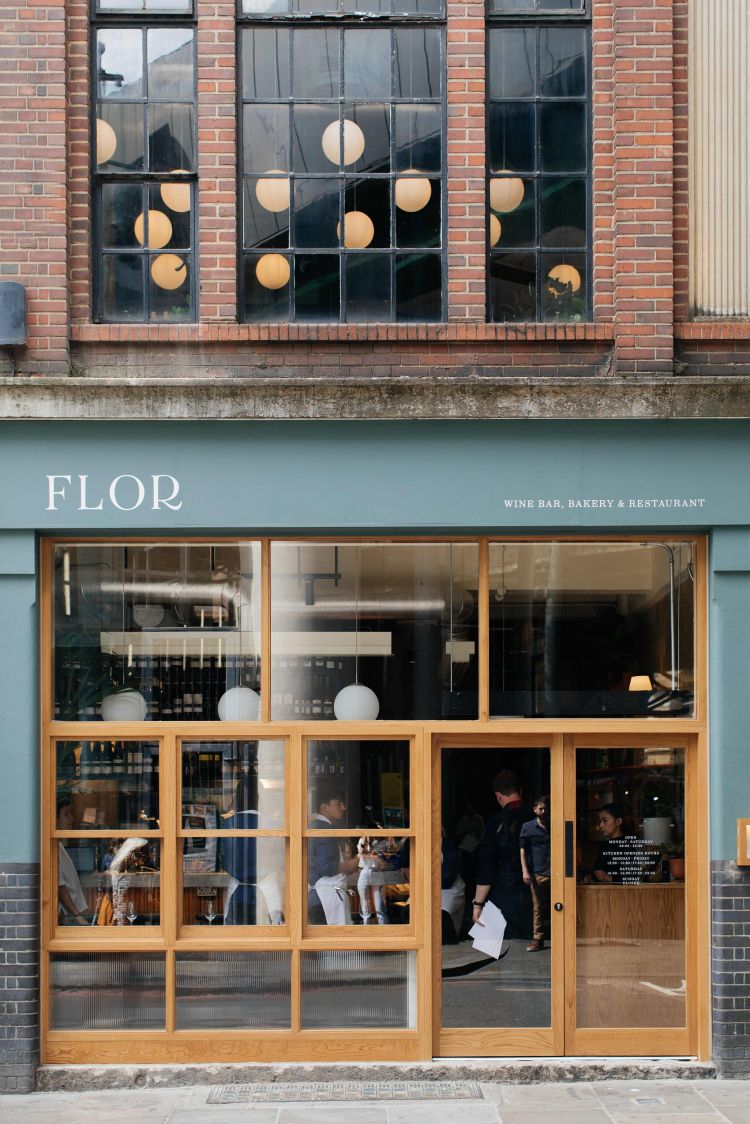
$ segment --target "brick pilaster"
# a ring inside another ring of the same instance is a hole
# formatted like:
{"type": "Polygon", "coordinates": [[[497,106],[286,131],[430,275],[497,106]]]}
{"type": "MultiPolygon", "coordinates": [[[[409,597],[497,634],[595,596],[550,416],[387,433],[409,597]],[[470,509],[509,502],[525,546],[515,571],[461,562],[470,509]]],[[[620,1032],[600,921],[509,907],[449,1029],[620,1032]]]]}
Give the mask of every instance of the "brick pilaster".
{"type": "Polygon", "coordinates": [[[3,863],[0,867],[0,1093],[27,1093],[33,1091],[38,1058],[39,1014],[38,920],[39,912],[39,874],[37,864],[3,863]]]}

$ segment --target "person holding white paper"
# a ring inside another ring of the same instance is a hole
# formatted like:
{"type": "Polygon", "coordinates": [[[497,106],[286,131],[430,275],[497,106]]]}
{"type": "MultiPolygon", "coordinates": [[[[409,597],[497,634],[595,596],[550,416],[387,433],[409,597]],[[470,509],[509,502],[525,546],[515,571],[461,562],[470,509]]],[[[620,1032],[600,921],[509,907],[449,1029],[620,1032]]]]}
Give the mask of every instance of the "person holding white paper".
{"type": "Polygon", "coordinates": [[[531,811],[523,801],[521,784],[517,775],[509,770],[502,770],[493,779],[493,788],[499,807],[499,812],[488,820],[480,852],[475,897],[473,901],[473,922],[481,926],[483,922],[482,914],[488,899],[500,910],[507,923],[507,938],[529,940],[531,933],[531,901],[529,889],[524,883],[520,856],[519,839],[522,825],[531,818],[531,811]]]}

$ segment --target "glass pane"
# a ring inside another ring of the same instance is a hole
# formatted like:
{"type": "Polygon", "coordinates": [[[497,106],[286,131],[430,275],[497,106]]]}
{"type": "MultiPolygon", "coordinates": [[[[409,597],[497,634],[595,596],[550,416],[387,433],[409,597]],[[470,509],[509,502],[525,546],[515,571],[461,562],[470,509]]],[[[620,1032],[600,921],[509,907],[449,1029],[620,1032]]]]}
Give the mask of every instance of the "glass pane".
{"type": "Polygon", "coordinates": [[[248,247],[289,248],[289,224],[290,182],[287,176],[268,177],[246,179],[244,186],[244,245],[248,247]]]}
{"type": "Polygon", "coordinates": [[[544,254],[541,259],[542,299],[542,319],[547,320],[564,320],[581,321],[587,319],[587,260],[585,255],[566,252],[551,254],[544,254]]]}
{"type": "Polygon", "coordinates": [[[339,1028],[347,1029],[368,1028],[413,1028],[416,1024],[416,953],[342,950],[301,953],[302,1027],[306,1029],[339,1028]]]}
{"type": "Polygon", "coordinates": [[[289,4],[288,0],[242,0],[242,10],[243,14],[251,15],[258,14],[283,14],[289,10],[289,4]]]}
{"type": "Polygon", "coordinates": [[[143,42],[141,29],[116,28],[100,29],[97,33],[97,93],[99,98],[133,100],[140,100],[146,95],[143,86],[143,42]]]}
{"type": "MultiPolygon", "coordinates": [[[[285,840],[280,837],[225,836],[217,837],[196,836],[182,839],[183,867],[183,924],[216,926],[239,925],[280,925],[284,923],[285,863],[285,840]]],[[[215,820],[214,805],[202,803],[183,806],[183,827],[208,827],[215,820]]],[[[249,829],[255,826],[258,818],[256,811],[242,811],[220,822],[217,826],[249,829]]]]}
{"type": "Polygon", "coordinates": [[[441,171],[441,107],[434,105],[412,105],[396,104],[395,111],[396,143],[395,157],[397,170],[441,171]]]}
{"type": "Polygon", "coordinates": [[[438,99],[441,95],[441,66],[440,55],[441,33],[438,28],[399,28],[395,30],[394,96],[398,98],[415,99],[429,98],[438,99]]]}
{"type": "Polygon", "coordinates": [[[143,106],[138,104],[102,103],[97,107],[96,138],[97,160],[97,172],[143,172],[145,159],[143,106]]]}
{"type": "Polygon", "coordinates": [[[540,91],[543,96],[553,98],[583,96],[586,92],[586,60],[588,53],[588,32],[582,28],[555,28],[540,28],[540,91]]]}
{"type": "MultiPolygon", "coordinates": [[[[80,838],[58,840],[58,923],[62,925],[79,925],[131,927],[135,925],[158,925],[160,917],[160,843],[158,839],[137,837],[119,838],[80,838]]],[[[147,823],[148,829],[156,825],[147,823]]]]}
{"type": "Polygon", "coordinates": [[[153,742],[80,740],[61,742],[56,745],[57,830],[110,829],[135,829],[154,830],[158,828],[159,808],[159,745],[153,742]]]}
{"type": "Polygon", "coordinates": [[[532,322],[536,320],[536,268],[535,255],[528,253],[492,254],[490,262],[490,297],[491,319],[496,322],[532,322]]]}
{"type": "Polygon", "coordinates": [[[179,169],[190,171],[194,169],[194,110],[192,105],[182,104],[157,103],[148,105],[149,162],[151,172],[172,171],[179,169]]]}
{"type": "Polygon", "coordinates": [[[243,164],[245,172],[255,172],[288,171],[290,166],[289,157],[289,109],[288,105],[268,104],[243,105],[243,164]]]}
{"type": "Polygon", "coordinates": [[[340,37],[338,31],[318,28],[295,28],[293,34],[293,89],[295,98],[326,99],[334,99],[339,97],[339,51],[340,37]]]}
{"type": "Polygon", "coordinates": [[[541,169],[547,171],[585,171],[587,166],[587,153],[586,106],[582,103],[545,103],[541,105],[540,132],[541,169]]]}
{"type": "Polygon", "coordinates": [[[443,0],[394,0],[394,11],[398,14],[433,15],[439,15],[443,14],[444,10],[443,0]]]}
{"type": "Polygon", "coordinates": [[[501,249],[533,246],[535,242],[535,194],[536,188],[534,180],[520,177],[498,177],[490,180],[489,195],[490,208],[498,219],[500,224],[500,235],[496,245],[501,249]]]}
{"type": "MultiPolygon", "coordinates": [[[[363,836],[307,838],[307,920],[309,925],[408,924],[410,919],[411,893],[409,864],[413,841],[408,838],[378,837],[375,833],[363,836]]],[[[318,782],[311,796],[311,808],[318,808],[309,819],[309,828],[320,830],[327,826],[344,827],[346,815],[344,797],[346,790],[343,784],[335,781],[318,782]]]]}
{"type": "Polygon", "coordinates": [[[276,951],[257,953],[212,951],[203,953],[176,953],[176,1030],[223,1029],[284,1029],[290,1027],[291,957],[288,952],[276,951]]]}
{"type": "Polygon", "coordinates": [[[444,717],[477,717],[477,620],[478,556],[476,543],[445,544],[427,543],[327,544],[274,542],[271,547],[272,593],[273,718],[332,718],[433,719],[444,717]]]}
{"type": "Polygon", "coordinates": [[[317,179],[296,178],[294,185],[294,240],[297,247],[336,247],[339,243],[340,203],[340,179],[317,179]]]}
{"type": "Polygon", "coordinates": [[[403,741],[310,741],[307,748],[308,804],[312,826],[326,827],[326,814],[319,809],[320,794],[330,795],[331,786],[337,787],[344,807],[337,823],[329,818],[328,826],[361,828],[365,829],[403,827],[409,827],[409,742],[403,741]]]}
{"type": "Polygon", "coordinates": [[[151,320],[189,320],[193,317],[190,280],[192,268],[192,256],[167,253],[149,257],[149,299],[151,320]]]}
{"type": "Polygon", "coordinates": [[[490,168],[492,172],[513,171],[533,171],[535,166],[535,105],[531,102],[503,102],[490,104],[489,119],[489,134],[490,168]]]}
{"type": "Polygon", "coordinates": [[[50,958],[51,1025],[53,1030],[120,1030],[165,1029],[165,953],[140,951],[136,953],[113,953],[87,952],[53,953],[50,958]]]}
{"type": "Polygon", "coordinates": [[[192,0],[98,0],[97,11],[106,12],[135,12],[158,13],[192,13],[192,0]]]}
{"type": "Polygon", "coordinates": [[[232,742],[186,741],[182,743],[182,779],[183,829],[198,828],[203,830],[264,829],[282,828],[284,824],[284,741],[265,740],[232,742]]]}
{"type": "Polygon", "coordinates": [[[361,131],[364,141],[364,146],[361,156],[354,160],[345,159],[347,170],[356,172],[365,171],[373,173],[387,173],[390,169],[390,122],[389,117],[390,109],[388,104],[367,104],[367,105],[344,106],[344,118],[353,122],[361,131]]]}
{"type": "Polygon", "coordinates": [[[536,59],[535,55],[536,41],[536,32],[532,29],[511,28],[490,29],[489,36],[489,96],[493,99],[532,97],[535,91],[536,59]]]}
{"type": "MultiPolygon", "coordinates": [[[[396,214],[396,244],[400,247],[428,247],[439,246],[441,241],[441,213],[440,180],[404,175],[396,179],[394,187],[396,214]]],[[[428,272],[430,267],[427,263],[428,272]]]]}
{"type": "Polygon", "coordinates": [[[339,9],[339,0],[291,0],[291,7],[292,13],[298,13],[302,15],[334,13],[339,9]]]}
{"type": "Polygon", "coordinates": [[[541,182],[542,202],[542,245],[546,247],[584,247],[586,239],[586,217],[587,187],[585,179],[563,178],[559,179],[544,177],[541,182]]]}
{"type": "Polygon", "coordinates": [[[416,321],[435,321],[441,319],[442,311],[441,276],[441,262],[438,254],[401,254],[396,256],[396,316],[398,320],[416,321]]]}
{"type": "Polygon", "coordinates": [[[289,318],[289,310],[291,265],[288,256],[274,254],[259,256],[246,255],[244,259],[244,315],[246,320],[283,321],[289,318]]]}
{"type": "Polygon", "coordinates": [[[362,98],[372,99],[387,98],[391,95],[391,33],[387,30],[364,29],[346,30],[344,34],[344,95],[347,99],[362,98]]]}
{"type": "Polygon", "coordinates": [[[341,124],[338,105],[317,105],[296,103],[293,108],[292,128],[293,140],[293,168],[298,173],[329,173],[339,168],[341,160],[341,124]]]}
{"type": "MultiPolygon", "coordinates": [[[[386,255],[357,254],[346,256],[346,319],[350,322],[388,322],[391,318],[390,287],[390,258],[386,255]]],[[[326,702],[332,711],[332,702],[329,698],[326,702]]]]}
{"type": "Polygon", "coordinates": [[[339,256],[329,254],[315,255],[298,254],[295,258],[295,302],[297,318],[315,321],[339,320],[340,314],[339,271],[339,256]]]}
{"type": "MultiPolygon", "coordinates": [[[[241,687],[226,700],[230,712],[250,721],[257,716],[260,664],[260,547],[258,543],[180,544],[147,543],[62,545],[55,550],[55,717],[65,720],[104,718],[112,722],[151,719],[215,719],[220,716],[219,704],[227,691],[241,687]]],[[[156,505],[162,510],[177,502],[176,482],[170,476],[157,476],[146,485],[134,477],[122,478],[115,499],[125,509],[156,505]]],[[[90,489],[83,502],[93,510],[103,500],[90,489]]]]}
{"type": "Polygon", "coordinates": [[[148,99],[187,101],[193,100],[195,93],[193,31],[188,28],[161,27],[147,29],[148,99]]]}
{"type": "Polygon", "coordinates": [[[601,749],[577,750],[576,771],[577,854],[576,929],[576,1010],[578,1027],[678,1027],[686,1024],[685,989],[685,821],[684,751],[675,748],[601,749]]]}
{"type": "Polygon", "coordinates": [[[598,543],[490,544],[490,627],[491,714],[575,717],[692,714],[693,699],[693,562],[690,544],[680,543],[598,543]]]}
{"type": "Polygon", "coordinates": [[[285,28],[245,28],[240,31],[241,39],[243,98],[264,100],[290,97],[291,89],[289,67],[289,30],[285,28]]]}
{"type": "Polygon", "coordinates": [[[103,247],[138,248],[141,244],[136,237],[134,226],[143,209],[143,189],[141,184],[136,185],[115,183],[104,183],[101,189],[101,237],[103,247]]]}
{"type": "MultiPolygon", "coordinates": [[[[344,203],[345,216],[357,212],[355,220],[345,219],[345,226],[341,242],[351,248],[390,247],[390,185],[387,179],[367,179],[346,180],[344,203]]],[[[380,295],[387,298],[391,284],[386,280],[385,289],[379,288],[380,295]]],[[[367,260],[373,263],[378,259],[370,255],[367,260]]],[[[357,270],[359,276],[362,270],[357,270]]]]}
{"type": "Polygon", "coordinates": [[[551,1019],[550,877],[551,873],[550,802],[550,756],[547,748],[449,749],[442,751],[442,805],[441,896],[442,920],[442,1024],[447,1027],[550,1027],[551,1019]],[[472,900],[488,901],[501,911],[507,923],[500,958],[474,973],[470,969],[486,956],[459,942],[482,912],[472,907],[472,900]]]}
{"type": "Polygon", "coordinates": [[[144,319],[144,260],[142,256],[129,254],[105,254],[102,259],[102,315],[106,320],[121,321],[138,321],[144,319]]]}

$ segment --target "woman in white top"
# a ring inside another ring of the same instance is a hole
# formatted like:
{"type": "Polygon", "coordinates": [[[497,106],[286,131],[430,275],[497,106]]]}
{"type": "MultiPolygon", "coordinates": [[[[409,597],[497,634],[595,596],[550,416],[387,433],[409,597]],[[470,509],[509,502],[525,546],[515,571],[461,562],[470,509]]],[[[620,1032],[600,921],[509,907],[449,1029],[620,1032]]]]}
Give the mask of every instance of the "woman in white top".
{"type": "MultiPolygon", "coordinates": [[[[75,867],[61,840],[58,847],[58,901],[60,910],[63,914],[63,924],[70,918],[77,924],[84,925],[88,923],[84,915],[88,910],[88,905],[75,867]]],[[[74,821],[72,804],[69,798],[64,797],[58,800],[56,824],[58,830],[67,831],[73,829],[74,821]]]]}

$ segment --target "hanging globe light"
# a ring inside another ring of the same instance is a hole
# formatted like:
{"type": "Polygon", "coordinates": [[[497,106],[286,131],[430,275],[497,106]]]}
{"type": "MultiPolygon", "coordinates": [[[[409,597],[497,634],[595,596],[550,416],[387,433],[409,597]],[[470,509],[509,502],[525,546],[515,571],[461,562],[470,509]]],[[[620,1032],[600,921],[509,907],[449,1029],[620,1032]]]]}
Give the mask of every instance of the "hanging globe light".
{"type": "Polygon", "coordinates": [[[348,721],[371,721],[376,719],[379,711],[379,701],[377,696],[371,689],[360,683],[353,683],[343,688],[336,696],[333,703],[334,714],[337,720],[348,721]]]}
{"type": "Polygon", "coordinates": [[[101,714],[102,720],[110,722],[117,721],[141,721],[145,720],[148,708],[145,699],[141,693],[133,689],[128,689],[103,697],[101,705],[101,714]]]}
{"type": "Polygon", "coordinates": [[[117,146],[117,137],[115,132],[111,125],[102,119],[96,118],[96,160],[97,164],[106,163],[113,156],[117,146]]]}
{"type": "Polygon", "coordinates": [[[523,200],[525,192],[523,181],[517,177],[491,179],[490,184],[490,204],[492,209],[501,213],[508,213],[514,211],[523,200]]]}
{"type": "MultiPolygon", "coordinates": [[[[290,181],[288,177],[282,178],[261,178],[256,182],[255,193],[259,203],[265,209],[272,212],[278,212],[288,209],[290,204],[290,181]]],[[[279,169],[270,169],[268,174],[279,172],[279,169]]]]}
{"type": "Polygon", "coordinates": [[[259,718],[260,698],[257,692],[247,687],[237,686],[229,689],[220,698],[218,704],[218,716],[221,721],[255,721],[259,718]]]}
{"type": "Polygon", "coordinates": [[[414,174],[414,169],[409,172],[396,178],[395,187],[395,198],[396,206],[407,212],[414,213],[424,208],[430,200],[432,192],[430,180],[425,177],[414,174]]]}
{"type": "MultiPolygon", "coordinates": [[[[184,213],[190,210],[190,184],[166,183],[161,185],[160,192],[163,202],[172,210],[176,212],[184,213]]],[[[170,174],[189,174],[183,169],[174,169],[170,174]]]]}
{"type": "Polygon", "coordinates": [[[273,290],[283,288],[288,282],[290,278],[290,266],[288,260],[280,254],[267,254],[258,259],[256,266],[256,276],[259,282],[263,287],[273,290]]]}
{"type": "Polygon", "coordinates": [[[153,281],[158,287],[168,290],[176,290],[184,284],[187,278],[187,264],[180,256],[173,254],[161,254],[152,261],[150,270],[153,281]]]}
{"type": "Polygon", "coordinates": [[[499,241],[501,236],[502,228],[500,221],[494,214],[490,213],[489,225],[490,239],[490,245],[494,247],[499,241]]]}
{"type": "MultiPolygon", "coordinates": [[[[168,217],[162,212],[150,209],[148,213],[148,249],[156,249],[164,247],[171,240],[173,231],[172,225],[168,217]]],[[[138,242],[143,245],[145,240],[144,219],[144,214],[140,213],[136,219],[134,225],[134,233],[138,242]]]]}
{"type": "MultiPolygon", "coordinates": [[[[345,118],[343,122],[343,165],[350,165],[360,158],[365,148],[365,137],[360,127],[354,122],[345,118]]],[[[321,143],[324,154],[335,165],[339,166],[340,142],[340,126],[338,121],[334,121],[326,127],[323,133],[321,143]]]]}
{"type": "MultiPolygon", "coordinates": [[[[371,243],[374,237],[375,230],[373,222],[367,214],[360,211],[354,210],[345,213],[343,222],[344,230],[343,243],[346,248],[365,248],[371,243]]],[[[337,223],[337,235],[341,239],[341,223],[337,223]]]]}
{"type": "Polygon", "coordinates": [[[559,295],[560,286],[570,287],[570,292],[576,292],[581,288],[582,280],[580,273],[575,267],[567,264],[559,264],[551,269],[548,273],[548,278],[558,283],[556,287],[552,285],[548,286],[549,290],[555,295],[559,295]]]}

